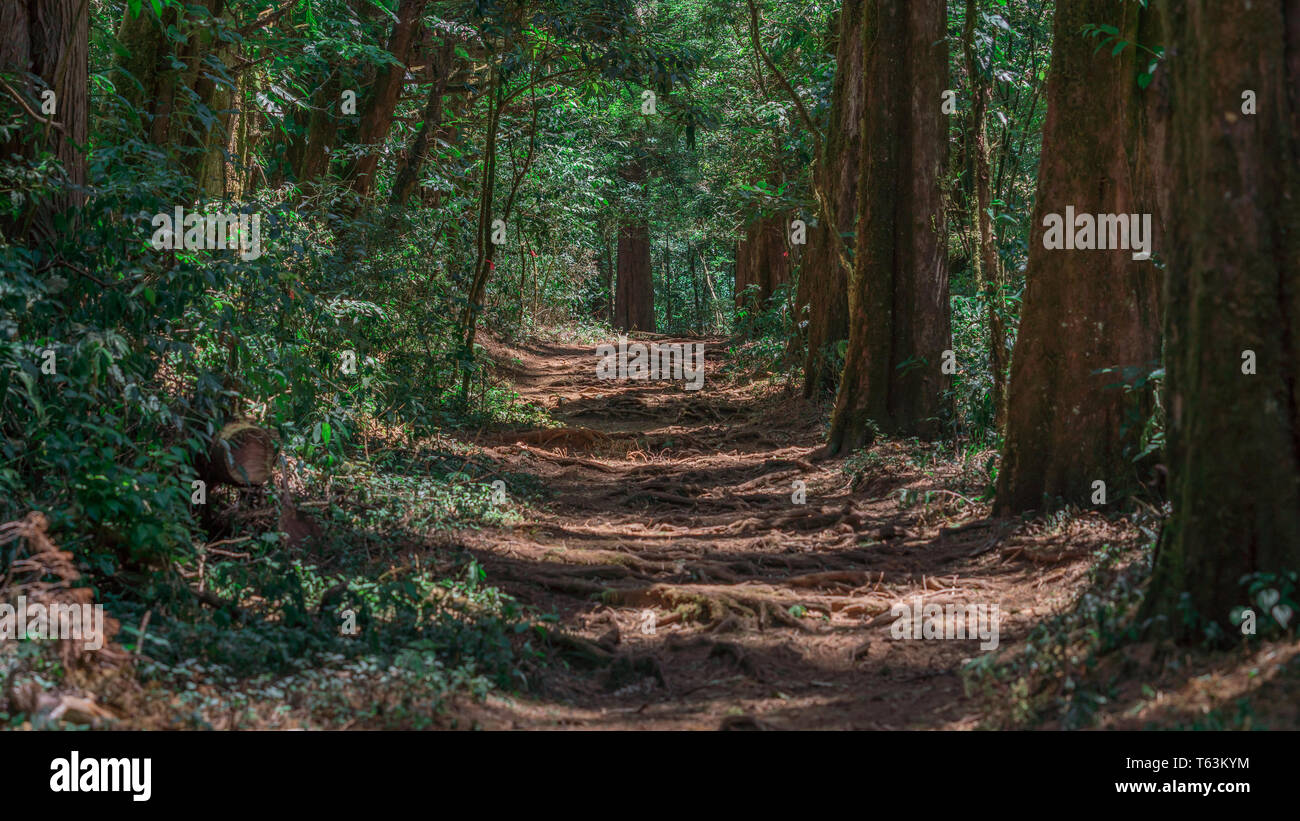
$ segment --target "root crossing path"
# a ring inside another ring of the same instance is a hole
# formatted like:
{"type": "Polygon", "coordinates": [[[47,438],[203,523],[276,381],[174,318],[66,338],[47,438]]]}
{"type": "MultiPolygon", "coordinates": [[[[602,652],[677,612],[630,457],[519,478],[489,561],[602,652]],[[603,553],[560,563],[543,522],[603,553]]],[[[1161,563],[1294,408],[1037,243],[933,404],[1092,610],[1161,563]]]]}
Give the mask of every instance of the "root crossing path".
{"type": "Polygon", "coordinates": [[[1061,590],[1082,554],[1051,545],[1027,562],[1016,523],[988,519],[986,506],[959,490],[965,467],[954,462],[891,470],[904,459],[873,451],[860,471],[844,460],[817,460],[826,412],[770,379],[743,381],[727,375],[728,345],[708,339],[704,389],[686,392],[682,382],[598,380],[592,348],[544,345],[513,352],[516,388],[525,398],[547,406],[564,427],[482,435],[477,441],[512,471],[540,476],[552,495],[518,525],[459,534],[493,584],[560,621],[543,640],[553,661],[526,672],[530,686],[523,695],[493,695],[486,703],[458,704],[456,710],[484,728],[683,729],[832,729],[975,728],[980,722],[977,705],[963,693],[962,662],[985,652],[980,638],[893,638],[894,603],[999,606],[1001,648],[1023,638],[1031,624],[1067,600],[1061,590]]]}

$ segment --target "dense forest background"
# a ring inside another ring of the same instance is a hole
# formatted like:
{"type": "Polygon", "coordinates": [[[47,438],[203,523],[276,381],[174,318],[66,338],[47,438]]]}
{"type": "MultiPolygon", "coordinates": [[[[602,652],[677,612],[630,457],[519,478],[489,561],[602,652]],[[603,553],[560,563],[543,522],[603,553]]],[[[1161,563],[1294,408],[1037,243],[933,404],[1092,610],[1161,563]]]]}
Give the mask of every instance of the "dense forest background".
{"type": "MultiPolygon", "coordinates": [[[[1042,578],[1067,559],[1096,565],[1068,577],[1094,599],[1023,638],[1050,658],[975,663],[970,689],[1025,704],[997,727],[1051,719],[1086,726],[1105,698],[1081,687],[1062,647],[1086,637],[1089,659],[1141,642],[1174,640],[1208,654],[1295,646],[1292,609],[1300,609],[1300,341],[1300,191],[1300,7],[1291,1],[1163,3],[1128,0],[856,0],[803,2],[696,0],[4,0],[0,23],[0,522],[0,592],[106,603],[118,641],[91,662],[24,649],[5,658],[0,721],[39,723],[84,690],[119,706],[74,701],[84,724],[136,714],[143,726],[272,726],[282,676],[306,694],[292,708],[308,726],[419,726],[446,721],[448,698],[512,689],[536,693],[549,665],[643,668],[571,628],[552,602],[508,593],[463,531],[510,533],[535,525],[556,479],[501,458],[494,438],[517,436],[609,482],[610,434],[560,416],[574,382],[530,383],[524,374],[578,360],[526,356],[615,339],[708,341],[711,387],[759,391],[685,413],[742,429],[739,412],[761,405],[774,423],[806,418],[796,471],[839,459],[850,483],[820,526],[768,517],[765,529],[862,528],[861,505],[889,497],[892,515],[924,516],[873,530],[875,537],[992,528],[997,547],[1042,578]],[[1067,245],[1053,245],[1052,218],[1068,212],[1098,219],[1085,242],[1066,217],[1067,245]],[[880,488],[877,474],[902,471],[902,447],[912,476],[957,483],[880,488]],[[1060,549],[1047,555],[1013,551],[1011,522],[1060,549]],[[112,686],[88,683],[83,664],[132,671],[112,686]],[[1096,545],[1070,529],[1095,514],[1096,545]],[[339,635],[339,618],[361,622],[361,632],[339,635]]],[[[617,476],[654,504],[702,504],[694,462],[656,478],[617,476]]],[[[688,606],[659,590],[652,606],[719,626],[718,600],[753,616],[754,604],[705,592],[688,606]]],[[[547,578],[544,588],[617,605],[620,597],[547,578]]],[[[777,465],[755,444],[740,491],[777,465]]],[[[780,625],[818,608],[782,599],[780,625]]],[[[658,413],[611,401],[604,417],[658,413]]],[[[691,438],[677,430],[658,442],[660,456],[691,438]]],[[[732,448],[724,431],[697,456],[732,448]]]]}

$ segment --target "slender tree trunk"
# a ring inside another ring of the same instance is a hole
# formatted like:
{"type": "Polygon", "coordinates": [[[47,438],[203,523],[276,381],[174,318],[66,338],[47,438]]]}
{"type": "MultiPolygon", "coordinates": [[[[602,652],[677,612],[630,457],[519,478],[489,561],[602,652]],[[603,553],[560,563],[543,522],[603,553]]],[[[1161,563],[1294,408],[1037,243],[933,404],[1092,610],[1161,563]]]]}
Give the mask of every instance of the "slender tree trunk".
{"type": "Polygon", "coordinates": [[[874,431],[928,437],[940,435],[948,379],[941,371],[943,352],[951,348],[945,214],[941,178],[945,167],[947,128],[941,105],[947,82],[946,12],[944,0],[911,0],[906,5],[887,0],[868,0],[861,9],[866,91],[858,195],[856,253],[849,288],[849,342],[828,443],[829,454],[848,452],[872,441],[874,431]]]}
{"type": "MultiPolygon", "coordinates": [[[[1058,500],[1089,505],[1103,481],[1109,502],[1137,488],[1140,477],[1132,460],[1151,402],[1148,393],[1129,393],[1118,387],[1125,375],[1100,371],[1119,367],[1134,375],[1154,369],[1160,356],[1159,272],[1151,260],[1135,260],[1131,249],[1083,250],[1045,248],[1046,221],[1071,209],[1077,215],[1138,215],[1155,211],[1144,148],[1149,101],[1157,98],[1152,88],[1143,93],[1136,80],[1150,60],[1131,47],[1116,56],[1079,32],[1085,24],[1113,24],[1129,42],[1153,43],[1153,13],[1125,0],[1059,0],[1056,9],[1052,63],[1023,312],[1012,365],[1006,438],[997,488],[997,510],[1006,513],[1050,507],[1058,500]]],[[[1152,217],[1153,249],[1159,249],[1159,220],[1152,217]]]]}
{"type": "Polygon", "coordinates": [[[491,240],[497,157],[497,140],[502,98],[500,70],[493,65],[488,91],[487,134],[479,198],[479,211],[476,236],[476,256],[473,277],[459,325],[462,335],[462,396],[468,398],[470,371],[478,317],[481,310],[481,297],[490,271],[494,265],[493,259],[496,246],[491,240]]]}
{"type": "MultiPolygon", "coordinates": [[[[1147,603],[1149,613],[1168,616],[1167,627],[1187,639],[1201,638],[1200,624],[1186,618],[1185,604],[1201,619],[1229,628],[1228,615],[1235,606],[1253,607],[1262,626],[1272,614],[1240,584],[1250,574],[1280,574],[1300,568],[1300,1],[1258,0],[1250,11],[1216,0],[1161,4],[1167,31],[1165,64],[1174,90],[1166,182],[1172,204],[1166,246],[1167,457],[1173,514],[1162,535],[1147,603]],[[1256,113],[1246,112],[1245,92],[1252,92],[1256,113]]],[[[1265,586],[1286,594],[1281,579],[1265,586]]]]}
{"type": "Polygon", "coordinates": [[[171,102],[167,77],[177,70],[170,65],[174,47],[168,40],[166,34],[169,29],[180,31],[185,25],[174,6],[166,6],[160,15],[156,15],[150,3],[143,3],[138,14],[133,15],[129,4],[124,4],[124,16],[116,35],[123,48],[118,57],[118,66],[126,72],[118,74],[120,92],[130,105],[130,109],[140,115],[145,136],[154,145],[166,145],[170,132],[171,102]]]}
{"type": "Polygon", "coordinates": [[[694,301],[693,326],[697,333],[702,333],[701,293],[696,273],[695,255],[689,240],[686,244],[686,257],[688,264],[688,274],[691,282],[694,301]]]}
{"type": "Polygon", "coordinates": [[[453,43],[449,39],[431,54],[432,66],[435,77],[424,112],[422,125],[407,151],[399,167],[394,181],[390,204],[396,207],[405,205],[415,188],[435,138],[441,129],[443,116],[443,97],[448,86],[453,64],[453,43]]]}
{"type": "Polygon", "coordinates": [[[226,0],[206,0],[204,5],[208,12],[205,25],[192,34],[188,45],[189,65],[185,80],[193,94],[180,127],[184,167],[199,189],[214,197],[223,195],[222,161],[229,136],[231,89],[217,82],[207,62],[214,59],[229,67],[235,49],[231,44],[219,41],[217,35],[219,27],[230,24],[226,0]],[[193,116],[194,109],[205,108],[213,119],[208,120],[193,116]]]}
{"type": "Polygon", "coordinates": [[[664,328],[665,332],[671,332],[673,325],[673,313],[674,309],[672,288],[670,274],[670,251],[668,234],[665,230],[665,237],[663,258],[663,288],[665,312],[665,323],[664,328]]]}
{"type": "Polygon", "coordinates": [[[990,90],[988,76],[978,63],[974,42],[978,10],[978,0],[966,0],[963,51],[966,70],[970,85],[971,105],[967,144],[967,163],[973,174],[973,196],[970,200],[972,227],[978,238],[978,253],[971,256],[977,282],[982,289],[987,313],[990,357],[989,365],[992,373],[995,428],[1001,432],[1005,425],[1007,371],[1010,357],[1006,344],[1003,298],[1005,279],[990,214],[992,200],[991,191],[990,149],[987,133],[986,120],[990,90]]]}
{"type": "Polygon", "coordinates": [[[329,150],[338,138],[342,88],[337,72],[332,72],[312,96],[310,113],[307,118],[305,134],[290,145],[288,153],[295,179],[301,185],[310,190],[330,170],[329,150]]]}

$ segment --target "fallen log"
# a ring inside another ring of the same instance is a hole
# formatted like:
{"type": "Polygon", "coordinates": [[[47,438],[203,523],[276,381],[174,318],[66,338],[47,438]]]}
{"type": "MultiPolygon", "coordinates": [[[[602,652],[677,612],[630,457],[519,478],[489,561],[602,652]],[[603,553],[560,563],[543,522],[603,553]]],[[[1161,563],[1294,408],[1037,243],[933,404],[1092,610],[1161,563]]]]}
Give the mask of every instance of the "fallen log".
{"type": "Polygon", "coordinates": [[[276,447],[274,439],[268,431],[253,423],[240,421],[226,424],[214,437],[209,450],[206,474],[211,481],[242,487],[260,486],[266,484],[272,476],[276,447]]]}

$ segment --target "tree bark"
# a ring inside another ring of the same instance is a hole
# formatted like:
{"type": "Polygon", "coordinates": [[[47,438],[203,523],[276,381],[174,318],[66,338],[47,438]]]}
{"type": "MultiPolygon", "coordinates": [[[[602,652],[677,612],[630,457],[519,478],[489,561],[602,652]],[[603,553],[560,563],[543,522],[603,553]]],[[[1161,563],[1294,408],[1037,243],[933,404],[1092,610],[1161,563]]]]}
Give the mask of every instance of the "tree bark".
{"type": "Polygon", "coordinates": [[[0,156],[8,157],[15,154],[30,160],[47,151],[58,159],[67,182],[58,193],[35,209],[28,208],[15,225],[0,225],[14,240],[27,235],[35,228],[48,235],[52,230],[49,218],[55,213],[83,204],[87,165],[83,149],[88,139],[88,0],[10,0],[0,5],[0,30],[6,33],[0,41],[0,70],[13,77],[0,92],[0,96],[23,109],[31,123],[7,143],[0,144],[0,156]],[[42,92],[48,89],[55,93],[53,114],[42,114],[42,92]],[[27,80],[26,73],[39,78],[40,84],[27,80]]]}
{"type": "Polygon", "coordinates": [[[1172,205],[1167,234],[1167,457],[1173,514],[1162,535],[1147,603],[1149,613],[1167,615],[1167,626],[1186,639],[1201,638],[1200,619],[1227,627],[1231,608],[1252,606],[1262,622],[1267,615],[1239,582],[1246,574],[1291,572],[1300,567],[1300,1],[1260,0],[1247,14],[1231,3],[1190,0],[1161,6],[1167,28],[1165,61],[1174,91],[1166,179],[1172,205]],[[1255,92],[1257,114],[1243,111],[1243,92],[1255,92]],[[1244,373],[1246,349],[1257,357],[1256,374],[1244,373]],[[1186,620],[1185,603],[1200,618],[1186,620]]]}
{"type": "Polygon", "coordinates": [[[905,5],[888,0],[869,0],[863,4],[861,31],[866,91],[857,212],[857,245],[849,291],[849,341],[827,448],[830,454],[847,452],[872,442],[875,431],[933,438],[941,433],[947,378],[941,371],[942,353],[951,347],[945,216],[942,189],[947,132],[941,105],[948,74],[945,0],[913,0],[905,5]]]}
{"type": "Polygon", "coordinates": [[[337,72],[332,72],[322,83],[312,96],[310,112],[307,117],[306,132],[289,146],[288,157],[296,182],[309,190],[330,170],[329,150],[337,140],[341,107],[341,86],[337,72]]]}
{"type": "MultiPolygon", "coordinates": [[[[1141,214],[1155,211],[1145,145],[1148,116],[1157,116],[1155,88],[1142,92],[1136,80],[1149,61],[1132,46],[1117,56],[1079,33],[1085,24],[1114,24],[1128,42],[1155,43],[1153,13],[1125,0],[1061,0],[1056,7],[1052,63],[1022,318],[1012,364],[1006,436],[995,504],[1001,514],[1048,508],[1060,501],[1090,505],[1097,480],[1105,483],[1108,503],[1138,488],[1140,477],[1132,459],[1152,403],[1148,392],[1129,393],[1117,386],[1123,377],[1101,370],[1126,367],[1134,374],[1152,371],[1160,356],[1159,272],[1152,260],[1133,260],[1131,249],[1055,250],[1044,248],[1045,219],[1072,206],[1076,214],[1141,214]]],[[[1155,218],[1153,249],[1159,249],[1159,220],[1155,218]]]]}

